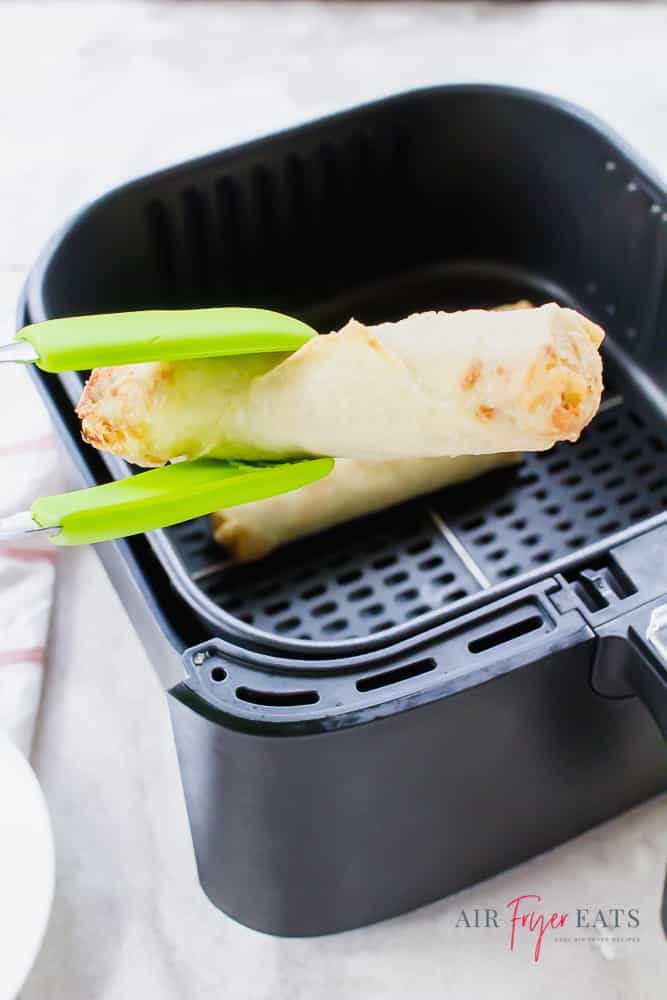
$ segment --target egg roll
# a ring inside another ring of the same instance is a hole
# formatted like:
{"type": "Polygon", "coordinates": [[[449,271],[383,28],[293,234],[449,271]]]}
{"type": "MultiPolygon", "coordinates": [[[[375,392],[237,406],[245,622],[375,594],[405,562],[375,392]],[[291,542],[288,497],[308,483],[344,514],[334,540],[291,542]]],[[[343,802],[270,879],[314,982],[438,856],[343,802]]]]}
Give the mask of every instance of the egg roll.
{"type": "Polygon", "coordinates": [[[450,457],[548,449],[558,441],[574,441],[598,409],[602,388],[602,365],[598,350],[604,335],[599,327],[574,310],[551,303],[534,309],[418,313],[397,322],[367,326],[353,319],[337,332],[314,338],[291,355],[264,355],[131,365],[96,370],[89,379],[77,408],[85,440],[141,466],[157,466],[173,460],[207,457],[253,460],[277,460],[319,455],[366,460],[450,457]]]}
{"type": "Polygon", "coordinates": [[[211,515],[211,524],[215,540],[225,547],[232,561],[245,562],[262,558],[279,546],[330,528],[338,524],[403,502],[417,496],[478,476],[491,469],[518,461],[518,455],[485,455],[448,458],[373,460],[339,459],[327,477],[285,494],[221,510],[211,515]]]}

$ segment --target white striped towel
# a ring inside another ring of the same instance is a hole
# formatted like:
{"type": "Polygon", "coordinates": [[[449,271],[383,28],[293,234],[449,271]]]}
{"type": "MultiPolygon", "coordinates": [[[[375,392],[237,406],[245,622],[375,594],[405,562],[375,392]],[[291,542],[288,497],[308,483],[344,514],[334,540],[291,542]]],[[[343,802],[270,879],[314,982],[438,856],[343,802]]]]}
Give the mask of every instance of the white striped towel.
{"type": "MultiPolygon", "coordinates": [[[[0,726],[26,755],[30,755],[41,694],[50,615],[54,591],[56,548],[46,539],[37,535],[0,543],[0,726]]],[[[0,518],[28,508],[36,497],[60,490],[61,479],[55,439],[47,413],[23,366],[3,364],[0,369],[0,518]]],[[[14,314],[20,287],[20,274],[1,272],[0,277],[0,342],[13,338],[15,328],[14,314]]]]}

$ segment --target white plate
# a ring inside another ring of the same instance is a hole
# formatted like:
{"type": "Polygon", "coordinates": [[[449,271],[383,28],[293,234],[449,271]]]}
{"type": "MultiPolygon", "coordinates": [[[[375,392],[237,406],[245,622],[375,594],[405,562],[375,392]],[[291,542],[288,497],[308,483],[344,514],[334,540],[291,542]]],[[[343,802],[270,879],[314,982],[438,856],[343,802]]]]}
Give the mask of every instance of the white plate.
{"type": "Polygon", "coordinates": [[[52,830],[43,794],[28,762],[4,734],[0,734],[0,1000],[13,1000],[23,985],[39,951],[51,909],[54,887],[54,848],[52,830]]]}

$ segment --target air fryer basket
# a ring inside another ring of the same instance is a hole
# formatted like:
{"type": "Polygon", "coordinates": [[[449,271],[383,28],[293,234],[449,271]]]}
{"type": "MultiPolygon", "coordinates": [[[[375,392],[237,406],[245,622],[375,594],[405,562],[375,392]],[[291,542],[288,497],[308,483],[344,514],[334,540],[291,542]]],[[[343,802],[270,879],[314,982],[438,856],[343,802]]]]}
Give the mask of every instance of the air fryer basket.
{"type": "MultiPolygon", "coordinates": [[[[590,556],[665,516],[665,398],[645,370],[664,378],[665,359],[655,332],[665,313],[662,279],[667,227],[660,187],[628,161],[623,150],[575,110],[516,91],[455,87],[411,94],[160,174],[103,197],[68,228],[31,278],[28,303],[31,318],[137,307],[249,304],[285,309],[327,330],[354,316],[367,321],[393,319],[417,309],[489,306],[526,296],[537,302],[554,299],[581,309],[607,328],[608,389],[602,412],[576,445],[562,445],[545,454],[528,456],[521,467],[489,474],[477,483],[448,490],[291,546],[252,567],[232,567],[211,539],[206,519],[152,534],[149,542],[206,634],[221,634],[286,652],[354,652],[399,638],[590,556]]],[[[130,474],[127,465],[110,457],[106,465],[114,477],[130,474]]],[[[72,401],[80,393],[81,377],[63,377],[72,401]]]]}
{"type": "MultiPolygon", "coordinates": [[[[604,407],[576,445],[563,445],[481,478],[298,542],[253,566],[230,567],[203,519],[98,548],[166,687],[201,884],[216,905],[247,925],[276,934],[318,934],[359,926],[421,905],[537,854],[666,788],[663,736],[667,738],[667,660],[648,639],[652,621],[667,607],[667,192],[608,131],[576,109],[534,94],[494,87],[442,87],[386,100],[131,183],[90,206],[57,236],[30,274],[19,323],[55,316],[139,308],[231,304],[274,307],[302,317],[325,332],[354,316],[372,323],[421,309],[490,306],[524,297],[574,305],[606,327],[604,407]]],[[[131,474],[129,467],[82,444],[73,408],[84,374],[50,375],[35,375],[85,483],[131,474]]]]}

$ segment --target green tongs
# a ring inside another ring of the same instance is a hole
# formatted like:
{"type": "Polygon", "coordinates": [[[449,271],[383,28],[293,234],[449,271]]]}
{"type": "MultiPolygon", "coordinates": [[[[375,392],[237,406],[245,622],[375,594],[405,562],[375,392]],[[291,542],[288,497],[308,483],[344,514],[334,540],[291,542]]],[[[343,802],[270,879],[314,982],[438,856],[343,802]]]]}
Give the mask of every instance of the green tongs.
{"type": "MultiPolygon", "coordinates": [[[[171,525],[224,508],[254,501],[298,488],[327,475],[335,465],[332,458],[318,458],[297,461],[248,463],[205,459],[177,463],[98,486],[34,501],[31,509],[0,521],[0,539],[39,530],[60,546],[108,541],[171,525]]],[[[55,319],[24,327],[13,342],[0,347],[0,361],[33,362],[50,373],[132,363],[295,351],[318,333],[301,321],[269,310],[242,308],[213,308],[194,310],[162,310],[55,319]]]]}

